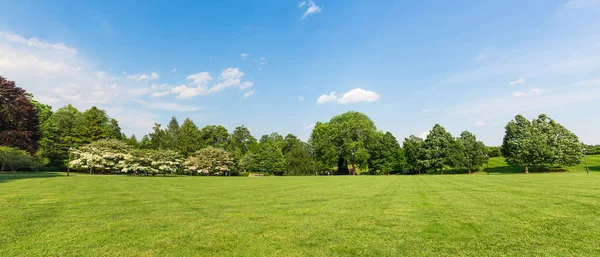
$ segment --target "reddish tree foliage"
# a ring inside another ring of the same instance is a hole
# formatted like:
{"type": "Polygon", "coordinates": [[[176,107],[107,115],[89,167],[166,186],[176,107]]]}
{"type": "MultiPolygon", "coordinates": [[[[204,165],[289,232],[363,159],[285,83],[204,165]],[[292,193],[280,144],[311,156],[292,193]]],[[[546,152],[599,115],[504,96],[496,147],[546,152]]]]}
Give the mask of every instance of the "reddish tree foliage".
{"type": "Polygon", "coordinates": [[[38,143],[41,137],[41,133],[39,128],[38,115],[37,111],[32,104],[26,97],[26,91],[16,86],[14,81],[9,81],[0,75],[0,145],[2,145],[25,150],[33,154],[38,150],[38,143]]]}

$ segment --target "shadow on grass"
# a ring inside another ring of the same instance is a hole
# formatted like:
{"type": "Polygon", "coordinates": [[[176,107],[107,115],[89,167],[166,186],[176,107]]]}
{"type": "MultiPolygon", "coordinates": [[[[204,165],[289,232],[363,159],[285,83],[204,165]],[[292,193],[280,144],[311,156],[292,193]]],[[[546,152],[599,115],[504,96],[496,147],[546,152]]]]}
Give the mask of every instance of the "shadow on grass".
{"type": "Polygon", "coordinates": [[[589,166],[589,170],[592,171],[600,172],[600,166],[589,166]]]}
{"type": "Polygon", "coordinates": [[[47,178],[63,176],[57,173],[34,172],[0,172],[0,183],[3,183],[15,180],[22,179],[47,178]]]}

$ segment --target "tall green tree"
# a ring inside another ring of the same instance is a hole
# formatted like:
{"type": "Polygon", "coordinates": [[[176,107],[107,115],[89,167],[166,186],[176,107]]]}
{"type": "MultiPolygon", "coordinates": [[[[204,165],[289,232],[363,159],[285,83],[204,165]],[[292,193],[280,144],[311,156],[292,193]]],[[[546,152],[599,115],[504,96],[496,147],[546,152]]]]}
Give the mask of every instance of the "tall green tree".
{"type": "Polygon", "coordinates": [[[457,145],[454,139],[450,133],[445,130],[445,128],[438,124],[436,124],[427,136],[425,140],[425,145],[426,155],[428,167],[438,170],[443,174],[445,166],[451,165],[455,164],[458,151],[457,145]]]}
{"type": "Polygon", "coordinates": [[[371,173],[374,174],[378,173],[389,174],[393,171],[401,171],[405,163],[403,151],[395,137],[389,132],[384,133],[382,132],[376,132],[369,144],[369,153],[370,157],[368,161],[368,166],[371,173]]]}
{"type": "Polygon", "coordinates": [[[303,143],[302,142],[302,141],[292,134],[288,134],[284,139],[282,145],[282,152],[284,155],[291,151],[293,147],[297,146],[303,143]]]}
{"type": "Polygon", "coordinates": [[[228,150],[230,146],[229,135],[228,131],[224,126],[218,125],[209,125],[202,128],[201,133],[202,140],[205,145],[223,149],[228,150]]]}
{"type": "Polygon", "coordinates": [[[167,135],[165,131],[161,128],[161,124],[157,123],[154,123],[153,130],[153,132],[148,135],[149,141],[149,148],[161,150],[168,149],[169,145],[169,140],[167,135]]]}
{"type": "Polygon", "coordinates": [[[38,149],[41,136],[40,125],[38,111],[27,97],[26,91],[21,88],[17,87],[14,81],[9,81],[0,75],[0,144],[11,147],[27,151],[33,155],[38,149]]]}
{"type": "Polygon", "coordinates": [[[542,164],[544,157],[544,150],[547,146],[541,131],[536,127],[532,126],[531,122],[521,115],[517,115],[514,120],[510,121],[505,128],[506,132],[503,139],[502,150],[502,154],[509,165],[518,166],[523,166],[525,170],[525,173],[529,173],[529,167],[542,164]]]}
{"type": "Polygon", "coordinates": [[[93,106],[93,107],[85,111],[82,116],[81,122],[77,128],[77,132],[79,136],[79,141],[82,145],[103,139],[117,139],[121,136],[120,129],[116,120],[113,121],[106,113],[105,111],[93,106]]]}
{"type": "Polygon", "coordinates": [[[525,173],[529,173],[529,167],[536,166],[544,167],[565,166],[573,166],[579,164],[583,155],[582,150],[582,146],[576,135],[544,114],[542,114],[531,122],[521,115],[517,115],[514,120],[510,121],[506,127],[506,133],[503,140],[502,153],[509,165],[522,166],[525,168],[525,173]]]}
{"type": "Polygon", "coordinates": [[[135,149],[139,149],[140,147],[140,143],[137,139],[135,135],[136,134],[132,134],[128,139],[125,135],[121,136],[126,139],[122,140],[128,145],[134,148],[135,149]]]}
{"type": "MultiPolygon", "coordinates": [[[[310,151],[310,146],[306,143],[299,140],[294,143],[293,144],[294,140],[288,140],[284,151],[285,153],[284,157],[286,162],[285,175],[299,176],[302,175],[312,175],[316,173],[321,164],[316,163],[310,151]]],[[[286,140],[290,138],[286,136],[286,140]]]]}
{"type": "Polygon", "coordinates": [[[284,145],[284,140],[283,136],[277,133],[278,132],[274,132],[268,135],[263,135],[260,139],[259,141],[261,144],[270,143],[274,144],[281,152],[284,145]]]}
{"type": "Polygon", "coordinates": [[[233,132],[231,134],[231,140],[232,148],[235,150],[239,151],[241,155],[243,155],[247,153],[250,149],[252,145],[256,144],[257,142],[256,138],[252,136],[249,129],[243,125],[235,128],[233,132]]]}
{"type": "Polygon", "coordinates": [[[50,105],[44,104],[35,100],[33,95],[27,92],[26,96],[32,104],[37,111],[38,113],[38,120],[40,124],[40,127],[52,114],[52,108],[50,105]]]}
{"type": "Polygon", "coordinates": [[[272,141],[266,141],[252,148],[244,157],[241,162],[241,167],[247,171],[256,172],[263,172],[277,175],[281,175],[285,172],[286,166],[286,160],[281,151],[279,147],[272,141]]]}
{"type": "Polygon", "coordinates": [[[73,148],[82,145],[78,131],[78,129],[81,125],[83,115],[78,109],[71,105],[67,105],[59,109],[50,116],[43,125],[42,128],[43,135],[40,143],[41,147],[42,155],[50,160],[49,166],[63,167],[68,159],[68,152],[69,148],[73,148]]]}
{"type": "Polygon", "coordinates": [[[463,131],[458,139],[460,150],[460,162],[461,166],[467,168],[469,173],[474,170],[479,170],[480,167],[486,162],[487,158],[486,156],[487,152],[486,146],[482,142],[477,140],[476,136],[471,133],[467,131],[463,131]]]}
{"type": "Polygon", "coordinates": [[[178,120],[173,116],[170,121],[165,130],[166,138],[167,142],[166,143],[166,147],[171,150],[178,150],[179,141],[180,133],[180,126],[178,120]]]}
{"type": "Polygon", "coordinates": [[[547,148],[544,148],[544,163],[550,167],[559,166],[574,166],[580,163],[583,157],[582,146],[577,136],[566,128],[544,114],[540,114],[532,123],[532,126],[536,127],[542,134],[542,138],[546,143],[547,148]]]}
{"type": "Polygon", "coordinates": [[[426,171],[427,168],[425,143],[423,139],[417,136],[411,135],[410,137],[405,139],[403,143],[403,150],[406,161],[407,167],[408,170],[414,173],[420,174],[426,171]]]}
{"type": "Polygon", "coordinates": [[[179,151],[186,157],[195,152],[201,149],[204,145],[202,140],[202,136],[200,131],[193,121],[189,119],[185,119],[179,131],[179,151]]]}
{"type": "Polygon", "coordinates": [[[311,142],[314,146],[317,153],[324,163],[330,163],[337,158],[338,173],[344,173],[351,166],[350,174],[356,174],[356,167],[366,168],[370,155],[367,147],[371,139],[377,130],[372,120],[367,116],[358,112],[350,111],[343,114],[335,116],[327,123],[317,123],[311,135],[311,142]]]}

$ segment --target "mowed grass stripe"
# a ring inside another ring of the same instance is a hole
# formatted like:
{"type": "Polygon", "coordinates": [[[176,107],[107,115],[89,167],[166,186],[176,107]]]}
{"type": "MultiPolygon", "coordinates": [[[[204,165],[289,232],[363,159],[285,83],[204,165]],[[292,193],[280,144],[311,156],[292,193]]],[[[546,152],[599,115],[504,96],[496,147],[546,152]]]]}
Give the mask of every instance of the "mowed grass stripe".
{"type": "Polygon", "coordinates": [[[145,256],[160,255],[230,255],[237,256],[270,255],[300,256],[305,255],[339,256],[368,255],[564,255],[593,256],[599,254],[600,228],[600,178],[596,172],[588,176],[583,172],[542,174],[410,176],[282,177],[248,178],[91,176],[79,174],[69,177],[61,176],[38,178],[23,174],[21,179],[4,179],[15,174],[0,175],[0,209],[3,217],[0,221],[0,256],[95,255],[145,256]]]}

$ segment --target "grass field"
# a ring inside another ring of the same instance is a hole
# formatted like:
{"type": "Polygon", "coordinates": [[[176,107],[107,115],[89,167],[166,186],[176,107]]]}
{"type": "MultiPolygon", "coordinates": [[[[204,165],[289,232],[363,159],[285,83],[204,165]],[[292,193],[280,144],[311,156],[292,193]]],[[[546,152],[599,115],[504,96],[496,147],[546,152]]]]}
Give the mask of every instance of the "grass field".
{"type": "Polygon", "coordinates": [[[501,255],[600,256],[600,156],[591,157],[592,173],[587,176],[582,166],[573,168],[570,172],[521,174],[521,169],[501,168],[501,159],[490,163],[491,175],[482,173],[467,175],[420,176],[267,177],[262,178],[220,177],[147,177],[87,175],[77,174],[67,177],[63,173],[13,174],[0,174],[0,256],[92,256],[213,255],[244,256],[267,255],[300,256],[309,255],[332,256],[463,255],[478,256],[501,255]]]}

